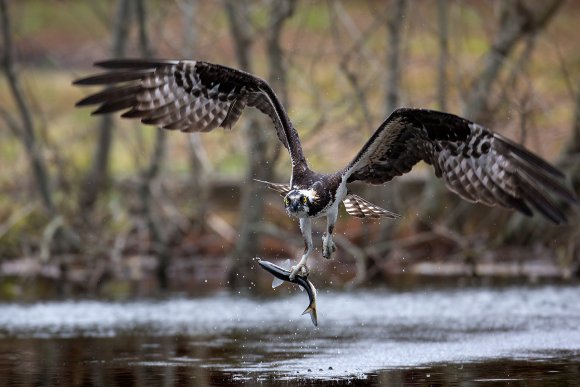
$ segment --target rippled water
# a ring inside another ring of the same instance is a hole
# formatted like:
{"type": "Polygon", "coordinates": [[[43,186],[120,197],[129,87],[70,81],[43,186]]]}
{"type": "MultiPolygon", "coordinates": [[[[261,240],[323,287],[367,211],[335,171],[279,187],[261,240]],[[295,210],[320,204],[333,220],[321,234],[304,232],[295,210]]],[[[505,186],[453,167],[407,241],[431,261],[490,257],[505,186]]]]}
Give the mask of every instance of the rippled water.
{"type": "Polygon", "coordinates": [[[0,385],[108,385],[191,385],[284,384],[296,379],[305,379],[318,384],[361,383],[365,385],[499,383],[533,381],[538,385],[569,383],[580,380],[580,287],[545,286],[534,288],[424,290],[400,293],[383,290],[344,292],[318,292],[319,328],[313,327],[308,316],[299,316],[308,303],[306,294],[298,291],[291,296],[266,299],[224,295],[195,299],[179,299],[117,303],[91,301],[26,304],[0,304],[0,385]]]}

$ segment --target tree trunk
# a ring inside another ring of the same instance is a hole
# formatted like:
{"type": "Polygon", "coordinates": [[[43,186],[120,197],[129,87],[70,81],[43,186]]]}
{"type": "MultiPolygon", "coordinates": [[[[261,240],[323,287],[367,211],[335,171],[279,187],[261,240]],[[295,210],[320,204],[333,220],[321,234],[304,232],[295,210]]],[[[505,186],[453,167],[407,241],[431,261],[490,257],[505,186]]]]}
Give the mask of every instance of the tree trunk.
{"type": "MultiPolygon", "coordinates": [[[[449,21],[449,4],[448,0],[437,0],[437,11],[439,32],[438,36],[439,48],[439,57],[437,71],[437,102],[438,108],[442,111],[447,111],[447,99],[448,85],[447,68],[449,60],[449,31],[448,27],[449,21]]],[[[442,207],[443,197],[447,189],[442,181],[435,176],[431,170],[429,176],[425,184],[420,212],[424,224],[429,228],[434,219],[439,217],[442,207]]]]}
{"type": "MultiPolygon", "coordinates": [[[[265,188],[263,184],[257,182],[253,179],[271,180],[273,175],[273,166],[280,149],[277,140],[274,140],[273,131],[263,129],[272,126],[270,122],[262,124],[253,111],[249,117],[248,124],[246,128],[249,163],[244,186],[241,195],[240,208],[239,235],[232,253],[229,280],[230,287],[238,289],[247,289],[250,284],[255,283],[256,270],[251,270],[252,262],[260,245],[260,235],[257,226],[263,217],[265,188]],[[271,145],[275,141],[277,145],[271,145]]],[[[286,73],[283,65],[282,54],[279,42],[283,21],[290,17],[294,6],[293,1],[283,3],[273,2],[270,16],[271,28],[266,31],[269,60],[273,84],[282,87],[282,102],[286,97],[285,85],[286,73]]],[[[225,4],[231,31],[239,64],[242,69],[251,72],[252,64],[250,57],[250,49],[253,43],[250,21],[247,12],[247,6],[232,0],[226,0],[225,4]]]]}
{"type": "Polygon", "coordinates": [[[386,89],[385,110],[388,115],[398,107],[400,96],[401,64],[401,52],[403,28],[405,20],[408,0],[395,0],[392,13],[387,21],[388,43],[387,58],[386,56],[387,66],[387,80],[386,89]]]}
{"type": "MultiPolygon", "coordinates": [[[[572,125],[572,132],[570,138],[559,159],[557,164],[566,174],[569,178],[573,190],[577,195],[580,195],[580,78],[578,78],[577,83],[574,115],[572,125]]],[[[575,211],[571,213],[578,213],[575,211]]]]}
{"type": "MultiPolygon", "coordinates": [[[[245,176],[246,181],[241,192],[238,229],[239,233],[231,255],[231,263],[229,271],[229,286],[234,289],[245,289],[254,282],[255,273],[251,269],[251,261],[255,257],[260,242],[254,226],[261,220],[263,212],[263,203],[264,187],[252,179],[257,178],[268,180],[267,169],[264,158],[265,154],[265,143],[256,113],[252,111],[247,114],[247,124],[241,129],[245,131],[247,136],[248,168],[245,176]]],[[[226,0],[225,4],[230,26],[231,35],[234,42],[236,55],[239,65],[243,70],[251,72],[252,66],[250,55],[250,51],[253,41],[247,6],[234,0],[226,0]]]]}
{"type": "MultiPolygon", "coordinates": [[[[575,108],[571,138],[560,159],[559,166],[570,176],[571,184],[574,192],[578,195],[580,194],[580,77],[577,81],[575,108]]],[[[566,253],[568,257],[567,261],[572,275],[577,278],[580,277],[580,232],[578,226],[580,217],[577,210],[570,213],[575,214],[575,218],[570,220],[570,225],[577,225],[571,227],[576,229],[570,231],[568,239],[567,249],[566,253]]]]}
{"type": "MultiPolygon", "coordinates": [[[[402,60],[403,35],[406,18],[406,12],[408,4],[408,0],[395,0],[393,6],[386,24],[388,36],[387,41],[387,55],[385,59],[387,64],[386,70],[387,76],[385,87],[386,94],[384,103],[385,115],[386,117],[394,110],[399,107],[400,101],[400,91],[402,60]]],[[[369,197],[375,197],[376,204],[386,207],[395,212],[397,212],[396,196],[395,185],[385,185],[380,186],[374,195],[369,193],[369,197]]],[[[396,230],[397,224],[395,220],[387,219],[380,223],[380,230],[378,238],[384,240],[392,238],[396,230]]],[[[365,257],[366,262],[358,262],[357,265],[358,270],[357,277],[359,283],[363,282],[374,264],[366,255],[365,257]]],[[[384,255],[388,257],[388,253],[384,255]]]]}
{"type": "MultiPolygon", "coordinates": [[[[574,118],[572,126],[572,131],[571,138],[568,142],[563,152],[563,159],[561,163],[565,162],[568,157],[578,158],[580,154],[580,76],[577,81],[576,95],[575,106],[574,118]]],[[[574,175],[575,179],[580,179],[580,175],[574,175]]],[[[580,167],[580,163],[574,163],[576,167],[580,167]]]]}
{"type": "Polygon", "coordinates": [[[281,1],[272,1],[270,12],[270,27],[266,36],[267,52],[270,70],[269,83],[276,92],[282,103],[288,109],[287,69],[284,63],[284,54],[280,42],[281,36],[285,21],[293,15],[296,4],[296,0],[285,0],[281,1]]]}
{"type": "Polygon", "coordinates": [[[438,106],[441,111],[447,111],[447,93],[448,87],[447,66],[449,59],[449,37],[448,26],[449,20],[448,13],[448,0],[437,0],[437,9],[439,32],[438,36],[439,48],[439,57],[437,73],[438,73],[437,84],[437,98],[438,106]]]}
{"type": "Polygon", "coordinates": [[[20,116],[20,125],[10,116],[9,121],[18,126],[13,129],[18,131],[18,135],[22,142],[29,158],[34,179],[44,208],[51,217],[55,215],[56,211],[51,191],[50,180],[40,146],[37,141],[32,114],[25,97],[17,74],[14,68],[13,45],[11,31],[11,20],[8,12],[8,8],[5,0],[0,0],[0,21],[2,25],[3,55],[1,64],[11,93],[16,103],[18,115],[20,116]]]}
{"type": "MultiPolygon", "coordinates": [[[[99,137],[93,158],[93,162],[89,171],[83,183],[79,200],[79,206],[84,210],[80,212],[84,214],[93,209],[99,195],[108,183],[109,175],[109,159],[112,141],[113,127],[113,119],[112,115],[103,115],[100,119],[99,132],[99,137]]],[[[112,58],[118,58],[123,57],[125,52],[129,26],[131,23],[131,0],[117,0],[117,9],[113,27],[112,58]]]]}
{"type": "MultiPolygon", "coordinates": [[[[191,188],[190,195],[192,200],[195,204],[193,211],[193,226],[196,232],[202,232],[205,228],[208,206],[206,205],[209,193],[208,176],[210,172],[211,166],[208,161],[207,155],[201,139],[201,133],[189,133],[189,148],[191,175],[191,188]]],[[[197,37],[196,17],[198,6],[197,0],[188,0],[181,3],[181,9],[183,12],[183,24],[188,26],[184,29],[184,47],[181,51],[184,58],[195,58],[197,37]]]]}
{"type": "MultiPolygon", "coordinates": [[[[145,169],[141,171],[141,178],[139,184],[139,196],[141,200],[142,210],[153,245],[153,250],[158,261],[157,274],[159,285],[162,290],[167,290],[169,286],[169,277],[168,273],[171,262],[171,258],[167,242],[167,235],[164,235],[163,228],[159,223],[159,219],[154,212],[154,199],[152,193],[152,185],[159,176],[166,151],[167,133],[162,128],[157,128],[153,152],[149,161],[149,165],[145,169]]],[[[152,50],[150,44],[147,27],[147,13],[144,0],[134,0],[135,7],[138,26],[138,36],[141,55],[145,58],[152,58],[152,50]]]]}
{"type": "MultiPolygon", "coordinates": [[[[403,35],[406,18],[406,13],[408,4],[408,0],[395,0],[392,12],[387,20],[388,46],[386,61],[387,65],[387,76],[385,106],[385,115],[388,115],[400,105],[400,91],[402,60],[403,35]]],[[[383,185],[379,190],[382,201],[386,201],[391,209],[396,212],[395,203],[396,195],[393,191],[393,186],[383,185]]],[[[381,223],[381,228],[380,237],[383,239],[390,238],[396,227],[396,223],[388,220],[381,223]]]]}

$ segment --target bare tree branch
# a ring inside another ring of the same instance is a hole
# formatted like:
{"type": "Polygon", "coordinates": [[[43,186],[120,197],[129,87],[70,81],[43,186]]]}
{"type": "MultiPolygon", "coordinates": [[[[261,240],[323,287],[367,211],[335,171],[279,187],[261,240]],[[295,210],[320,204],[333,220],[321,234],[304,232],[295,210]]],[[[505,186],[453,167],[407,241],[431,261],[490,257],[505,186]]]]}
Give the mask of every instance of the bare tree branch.
{"type": "MultiPolygon", "coordinates": [[[[511,68],[510,72],[505,82],[505,86],[502,89],[500,95],[494,105],[494,106],[489,109],[491,112],[495,112],[499,110],[501,106],[505,106],[508,100],[508,94],[516,88],[519,78],[526,73],[527,68],[536,45],[537,37],[538,33],[532,33],[527,36],[525,40],[525,47],[514,64],[511,68]]],[[[525,137],[525,133],[522,133],[522,137],[519,142],[524,144],[525,137]]]]}
{"type": "Polygon", "coordinates": [[[437,82],[437,95],[438,107],[443,111],[447,111],[447,92],[448,86],[447,67],[449,60],[449,32],[448,27],[449,21],[448,0],[437,0],[437,9],[439,32],[438,36],[439,40],[439,57],[437,73],[438,73],[437,82]]]}
{"type": "Polygon", "coordinates": [[[21,140],[20,126],[17,121],[4,107],[0,106],[0,115],[6,124],[10,129],[15,137],[21,140]]]}
{"type": "MultiPolygon", "coordinates": [[[[208,206],[206,205],[209,193],[209,177],[212,167],[203,144],[200,133],[189,133],[189,149],[192,187],[191,192],[192,201],[195,203],[193,219],[194,228],[198,231],[202,231],[206,226],[208,206]]],[[[184,39],[184,44],[181,50],[183,58],[195,58],[198,30],[197,32],[196,15],[198,8],[198,0],[181,0],[178,4],[182,12],[183,18],[183,24],[188,27],[183,29],[184,39]]]]}
{"type": "Polygon", "coordinates": [[[509,56],[516,44],[529,34],[535,33],[543,28],[555,13],[564,0],[553,0],[533,3],[525,3],[520,0],[510,0],[502,3],[500,18],[500,27],[490,48],[484,58],[484,70],[477,76],[469,94],[464,111],[465,116],[476,121],[485,122],[483,115],[486,111],[492,87],[496,81],[505,59],[509,56]]]}
{"type": "Polygon", "coordinates": [[[385,110],[388,115],[398,107],[400,96],[399,94],[400,90],[399,86],[401,78],[401,54],[403,26],[406,16],[406,9],[408,4],[407,0],[394,0],[393,12],[390,15],[387,21],[388,43],[388,47],[386,60],[388,64],[387,69],[386,97],[385,102],[385,110]]]}
{"type": "MultiPolygon", "coordinates": [[[[79,199],[79,205],[85,211],[93,208],[100,194],[107,183],[109,171],[109,162],[113,133],[113,115],[102,115],[99,127],[99,137],[93,158],[93,162],[90,170],[83,183],[79,199]]],[[[131,0],[117,0],[117,7],[115,20],[113,26],[112,57],[117,58],[124,56],[126,45],[129,27],[131,23],[131,0]]]]}
{"type": "MultiPolygon", "coordinates": [[[[354,57],[358,59],[362,50],[363,44],[355,44],[353,49],[344,54],[341,53],[341,58],[339,62],[339,67],[344,76],[352,87],[361,110],[368,130],[372,129],[373,123],[365,90],[361,86],[357,72],[350,69],[350,59],[354,57]]],[[[346,25],[350,26],[349,30],[354,34],[352,25],[352,21],[348,19],[348,16],[344,10],[340,5],[341,4],[334,1],[331,15],[334,19],[338,19],[338,14],[342,15],[339,19],[346,25]]],[[[331,26],[332,36],[336,51],[340,53],[344,45],[341,39],[338,28],[338,23],[333,20],[331,26]]]]}
{"type": "Polygon", "coordinates": [[[230,27],[231,36],[235,43],[235,47],[236,57],[241,68],[247,71],[251,72],[250,49],[253,43],[253,35],[251,29],[248,13],[249,9],[245,5],[233,0],[224,0],[225,7],[230,27]]]}
{"type": "MultiPolygon", "coordinates": [[[[246,177],[246,182],[243,186],[241,194],[239,217],[239,235],[231,255],[231,266],[229,272],[229,285],[233,288],[245,288],[254,275],[250,270],[250,260],[256,255],[259,240],[256,236],[254,224],[258,223],[263,213],[263,202],[264,186],[256,183],[252,178],[269,179],[257,177],[260,172],[265,172],[266,164],[262,162],[266,152],[264,135],[260,129],[258,121],[255,114],[251,114],[246,121],[248,125],[243,128],[247,135],[248,156],[249,162],[246,177]]],[[[246,5],[234,0],[225,0],[225,7],[229,22],[231,36],[235,45],[236,56],[240,67],[246,71],[251,72],[252,63],[250,57],[250,49],[253,43],[253,37],[246,5]]]]}
{"type": "MultiPolygon", "coordinates": [[[[153,152],[146,168],[141,171],[138,191],[141,201],[142,211],[152,240],[154,252],[158,261],[157,272],[157,276],[161,289],[166,290],[169,286],[169,275],[168,275],[171,258],[167,243],[167,230],[164,232],[159,220],[154,214],[152,184],[158,178],[163,165],[164,156],[166,152],[167,132],[160,128],[157,128],[156,133],[153,152]]],[[[152,55],[147,27],[147,13],[144,0],[134,0],[138,30],[138,36],[140,52],[144,58],[150,58],[152,55]]]]}
{"type": "MultiPolygon", "coordinates": [[[[263,213],[265,186],[256,182],[252,179],[272,180],[274,162],[279,152],[274,147],[274,152],[269,152],[272,147],[273,136],[268,136],[269,132],[264,131],[255,115],[248,115],[246,130],[249,163],[246,178],[246,182],[243,187],[240,208],[239,235],[232,253],[229,280],[229,285],[234,288],[246,288],[248,284],[256,274],[250,270],[251,260],[256,254],[259,243],[259,235],[256,231],[255,224],[260,223],[263,213]]],[[[250,49],[254,41],[247,6],[238,1],[226,0],[224,4],[230,25],[230,32],[235,44],[235,49],[239,65],[243,69],[251,72],[252,63],[250,57],[250,49]]],[[[282,79],[286,79],[282,58],[276,57],[282,55],[282,51],[279,45],[283,22],[292,14],[293,4],[284,4],[286,11],[277,10],[276,5],[281,6],[279,1],[271,9],[270,19],[274,28],[262,32],[275,35],[268,38],[269,61],[272,66],[271,74],[282,79]]]]}
{"type": "Polygon", "coordinates": [[[572,132],[571,139],[563,153],[569,156],[576,155],[580,155],[580,78],[578,78],[577,83],[575,105],[574,114],[574,118],[572,126],[572,132]]]}

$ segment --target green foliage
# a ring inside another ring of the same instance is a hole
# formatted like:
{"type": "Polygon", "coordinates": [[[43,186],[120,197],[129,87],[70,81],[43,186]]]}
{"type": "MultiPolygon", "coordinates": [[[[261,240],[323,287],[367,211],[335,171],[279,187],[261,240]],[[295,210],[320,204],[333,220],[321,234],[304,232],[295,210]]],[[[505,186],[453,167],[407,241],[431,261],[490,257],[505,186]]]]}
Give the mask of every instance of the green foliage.
{"type": "MultiPolygon", "coordinates": [[[[0,239],[0,260],[10,257],[18,257],[22,255],[23,251],[37,251],[45,228],[49,221],[50,221],[42,211],[37,208],[24,216],[18,217],[12,225],[0,239]]],[[[18,214],[24,209],[21,207],[17,207],[15,201],[10,202],[11,210],[18,214]]]]}
{"type": "Polygon", "coordinates": [[[109,0],[95,2],[87,1],[67,1],[45,0],[29,0],[20,2],[18,7],[14,7],[12,14],[18,22],[14,24],[18,34],[21,38],[35,37],[54,31],[59,31],[59,33],[92,36],[96,33],[105,33],[106,28],[101,17],[105,15],[108,9],[111,10],[114,2],[109,0]]]}

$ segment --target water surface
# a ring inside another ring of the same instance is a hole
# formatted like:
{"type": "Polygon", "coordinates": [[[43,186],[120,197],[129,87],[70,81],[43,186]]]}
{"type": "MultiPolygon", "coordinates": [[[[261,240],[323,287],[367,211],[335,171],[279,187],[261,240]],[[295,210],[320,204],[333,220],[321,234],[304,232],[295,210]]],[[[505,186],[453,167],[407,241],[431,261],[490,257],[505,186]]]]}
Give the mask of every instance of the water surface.
{"type": "Polygon", "coordinates": [[[273,298],[252,298],[222,294],[203,298],[117,303],[93,301],[52,302],[29,304],[0,304],[0,385],[83,385],[87,386],[142,385],[194,386],[199,385],[285,385],[298,379],[321,385],[353,383],[371,385],[414,384],[497,384],[573,385],[580,377],[580,286],[543,286],[494,289],[460,289],[395,292],[383,289],[346,292],[320,291],[318,302],[319,328],[313,327],[308,316],[299,316],[308,303],[306,294],[298,291],[289,296],[273,298]]]}

